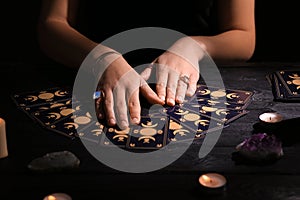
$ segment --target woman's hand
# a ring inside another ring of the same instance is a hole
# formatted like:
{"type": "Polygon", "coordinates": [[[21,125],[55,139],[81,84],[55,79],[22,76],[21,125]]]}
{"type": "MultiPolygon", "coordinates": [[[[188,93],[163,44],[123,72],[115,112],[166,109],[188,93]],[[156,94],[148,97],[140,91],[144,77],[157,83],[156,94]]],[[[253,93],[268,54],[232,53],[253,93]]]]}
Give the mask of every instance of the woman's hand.
{"type": "Polygon", "coordinates": [[[99,91],[103,92],[103,96],[96,101],[96,106],[97,114],[100,119],[106,118],[108,125],[113,126],[117,124],[121,129],[126,129],[129,125],[129,123],[138,124],[140,121],[140,115],[141,111],[139,97],[139,91],[151,104],[163,104],[164,102],[158,98],[157,94],[152,90],[146,82],[127,62],[121,55],[109,65],[102,75],[99,82],[98,87],[99,91]],[[128,116],[130,116],[130,120],[128,120],[128,116]]]}
{"type": "Polygon", "coordinates": [[[199,76],[199,67],[198,63],[200,59],[204,56],[204,52],[203,47],[199,45],[196,41],[189,37],[186,37],[179,40],[170,48],[156,59],[153,63],[155,65],[157,74],[156,73],[157,80],[156,91],[158,96],[163,100],[169,105],[172,106],[176,103],[183,103],[186,95],[191,96],[195,93],[199,76]]]}

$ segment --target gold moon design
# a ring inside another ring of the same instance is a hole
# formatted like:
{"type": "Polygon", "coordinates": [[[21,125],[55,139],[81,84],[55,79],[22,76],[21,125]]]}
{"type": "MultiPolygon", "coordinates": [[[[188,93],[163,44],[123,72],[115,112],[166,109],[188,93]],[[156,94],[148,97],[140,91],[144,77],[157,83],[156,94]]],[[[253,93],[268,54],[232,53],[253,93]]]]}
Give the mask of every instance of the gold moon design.
{"type": "Polygon", "coordinates": [[[67,93],[68,92],[59,90],[54,93],[56,96],[61,96],[59,97],[66,96],[67,93]]]}
{"type": "Polygon", "coordinates": [[[189,113],[189,111],[185,111],[181,110],[179,112],[175,112],[175,114],[180,115],[185,115],[189,113]]]}
{"type": "Polygon", "coordinates": [[[90,132],[101,132],[103,130],[101,129],[95,129],[90,132]]]}
{"type": "Polygon", "coordinates": [[[299,81],[300,77],[296,74],[294,74],[294,76],[289,75],[290,78],[294,79],[298,79],[299,81]]]}
{"type": "Polygon", "coordinates": [[[124,134],[122,135],[117,135],[113,136],[113,139],[119,138],[119,141],[123,141],[124,138],[128,138],[128,135],[124,134]]]}
{"type": "Polygon", "coordinates": [[[80,117],[76,117],[74,120],[75,123],[80,124],[87,124],[92,120],[88,117],[84,116],[78,116],[80,117]]]}
{"type": "Polygon", "coordinates": [[[211,92],[211,96],[216,97],[222,97],[226,96],[226,92],[222,90],[217,90],[219,91],[215,91],[211,92]]]}
{"type": "Polygon", "coordinates": [[[212,104],[216,104],[221,103],[219,101],[209,100],[207,101],[212,104]]]}
{"type": "Polygon", "coordinates": [[[210,90],[206,89],[202,90],[201,90],[198,92],[202,95],[207,95],[211,93],[210,90]]]}
{"type": "Polygon", "coordinates": [[[91,114],[88,112],[86,114],[87,117],[92,118],[91,114]]]}
{"type": "Polygon", "coordinates": [[[209,122],[209,120],[198,120],[194,122],[194,123],[197,127],[199,123],[200,124],[203,126],[207,126],[209,122]]]}
{"type": "Polygon", "coordinates": [[[152,136],[156,134],[157,133],[156,129],[152,128],[144,128],[140,130],[140,134],[144,136],[152,136]]]}
{"type": "Polygon", "coordinates": [[[39,97],[32,95],[30,95],[25,98],[25,99],[32,102],[36,101],[38,98],[39,97]]]}
{"type": "Polygon", "coordinates": [[[181,133],[189,133],[189,131],[185,129],[178,129],[180,130],[175,130],[173,133],[175,136],[178,132],[180,135],[184,135],[181,133]]]}
{"type": "Polygon", "coordinates": [[[58,113],[52,112],[47,114],[51,115],[49,117],[53,118],[51,117],[54,116],[55,116],[55,119],[58,119],[62,116],[58,113]]]}
{"type": "Polygon", "coordinates": [[[194,121],[200,119],[200,116],[199,115],[190,113],[191,114],[184,115],[184,117],[183,118],[188,121],[194,121]]]}
{"type": "Polygon", "coordinates": [[[153,137],[145,136],[141,136],[143,137],[139,137],[138,141],[142,140],[143,139],[148,139],[146,140],[153,139],[151,140],[155,141],[155,138],[153,137]]]}
{"type": "Polygon", "coordinates": [[[79,125],[75,123],[71,122],[67,122],[69,123],[65,123],[65,125],[70,125],[76,129],[80,126],[79,125]]]}
{"type": "Polygon", "coordinates": [[[170,120],[170,122],[169,129],[174,130],[180,129],[183,127],[181,125],[177,123],[172,120],[170,120]]]}
{"type": "Polygon", "coordinates": [[[217,110],[216,113],[216,114],[220,116],[221,114],[225,114],[226,116],[227,109],[219,109],[221,110],[217,110]]]}
{"type": "Polygon", "coordinates": [[[64,106],[64,104],[62,103],[56,103],[52,105],[51,104],[50,108],[61,107],[59,106],[64,106]]]}
{"type": "Polygon", "coordinates": [[[230,99],[233,99],[238,97],[237,94],[238,93],[229,93],[231,94],[227,94],[226,97],[230,99]]]}
{"type": "Polygon", "coordinates": [[[68,100],[65,104],[68,105],[72,103],[72,100],[68,100]]]}
{"type": "Polygon", "coordinates": [[[126,128],[126,129],[118,131],[118,130],[113,131],[117,134],[124,135],[129,133],[130,128],[126,128]]]}
{"type": "Polygon", "coordinates": [[[70,109],[65,109],[60,111],[60,114],[64,116],[67,116],[76,111],[73,109],[68,108],[70,109]]]}
{"type": "Polygon", "coordinates": [[[54,97],[54,94],[50,93],[42,93],[37,96],[41,99],[45,99],[44,100],[50,99],[54,97]]]}
{"type": "Polygon", "coordinates": [[[217,108],[205,106],[203,106],[202,109],[203,110],[207,112],[213,112],[217,110],[217,108]]]}
{"type": "Polygon", "coordinates": [[[149,128],[153,128],[158,126],[158,124],[157,123],[153,125],[147,125],[143,123],[141,125],[144,127],[149,128]]]}
{"type": "Polygon", "coordinates": [[[197,108],[201,107],[202,106],[198,104],[194,104],[194,105],[191,106],[197,108]]]}

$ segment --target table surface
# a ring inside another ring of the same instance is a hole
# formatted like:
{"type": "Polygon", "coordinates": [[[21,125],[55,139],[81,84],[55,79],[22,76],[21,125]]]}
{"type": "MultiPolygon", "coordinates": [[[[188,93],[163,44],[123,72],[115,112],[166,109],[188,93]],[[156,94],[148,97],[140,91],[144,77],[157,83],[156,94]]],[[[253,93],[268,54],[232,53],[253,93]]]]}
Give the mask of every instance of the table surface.
{"type": "MultiPolygon", "coordinates": [[[[12,199],[19,197],[27,199],[42,199],[50,193],[61,192],[69,194],[73,200],[100,199],[106,197],[125,199],[160,199],[164,198],[173,199],[264,199],[289,200],[300,199],[300,143],[296,142],[291,145],[283,146],[284,155],[281,159],[274,163],[266,165],[252,165],[240,164],[233,161],[232,156],[236,146],[245,138],[250,136],[253,131],[253,125],[258,122],[258,115],[265,111],[272,110],[281,113],[285,119],[292,119],[300,117],[300,103],[286,103],[274,101],[269,83],[265,76],[277,70],[290,69],[299,69],[297,63],[250,63],[219,66],[220,71],[226,88],[253,91],[254,94],[250,104],[247,108],[248,114],[236,120],[223,130],[218,142],[209,154],[203,158],[198,157],[199,144],[193,143],[187,151],[176,161],[163,169],[146,173],[131,173],[119,172],[104,165],[91,155],[79,139],[72,140],[56,133],[44,129],[17,108],[9,96],[18,92],[44,89],[59,86],[72,85],[75,75],[73,71],[60,66],[17,63],[1,63],[0,68],[1,77],[0,82],[1,95],[0,104],[0,115],[6,122],[7,141],[9,156],[0,160],[1,200],[12,199]],[[72,151],[80,160],[79,170],[69,172],[39,173],[33,173],[26,167],[30,161],[47,153],[62,150],[72,151]],[[198,183],[197,182],[200,175],[207,172],[217,172],[223,174],[227,180],[226,191],[216,195],[199,193],[198,183]]],[[[295,128],[295,133],[299,132],[295,123],[293,128],[287,126],[287,132],[295,128]]]]}

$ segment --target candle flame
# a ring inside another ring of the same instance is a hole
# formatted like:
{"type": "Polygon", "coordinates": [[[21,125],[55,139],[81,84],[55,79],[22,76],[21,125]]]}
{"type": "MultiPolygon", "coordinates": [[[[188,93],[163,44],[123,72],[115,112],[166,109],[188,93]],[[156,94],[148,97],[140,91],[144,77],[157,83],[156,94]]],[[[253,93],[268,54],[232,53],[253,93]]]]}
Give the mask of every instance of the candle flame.
{"type": "Polygon", "coordinates": [[[212,179],[206,175],[203,175],[202,177],[205,183],[206,182],[212,182],[212,179]]]}
{"type": "Polygon", "coordinates": [[[56,197],[52,195],[49,195],[47,199],[48,200],[56,200],[56,197]]]}

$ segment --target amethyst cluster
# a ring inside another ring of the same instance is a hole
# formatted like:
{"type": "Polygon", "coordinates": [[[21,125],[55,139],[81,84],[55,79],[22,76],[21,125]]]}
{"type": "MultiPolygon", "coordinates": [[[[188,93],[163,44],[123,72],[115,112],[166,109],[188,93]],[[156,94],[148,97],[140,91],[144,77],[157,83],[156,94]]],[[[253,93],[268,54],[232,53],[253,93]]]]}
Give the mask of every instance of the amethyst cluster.
{"type": "Polygon", "coordinates": [[[236,148],[240,154],[248,159],[255,161],[267,161],[277,159],[283,156],[282,144],[280,140],[276,137],[273,135],[269,135],[265,133],[256,133],[258,134],[253,134],[251,137],[247,138],[241,143],[236,147],[236,148]]]}

